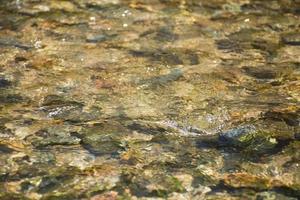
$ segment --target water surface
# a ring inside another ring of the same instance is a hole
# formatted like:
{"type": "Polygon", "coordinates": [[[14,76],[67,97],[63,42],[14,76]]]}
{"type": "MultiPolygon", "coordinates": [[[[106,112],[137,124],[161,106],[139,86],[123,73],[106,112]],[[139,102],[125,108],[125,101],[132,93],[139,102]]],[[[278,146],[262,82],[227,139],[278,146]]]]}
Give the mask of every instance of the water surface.
{"type": "Polygon", "coordinates": [[[172,200],[197,199],[297,199],[300,195],[300,103],[300,0],[272,0],[268,1],[250,0],[83,0],[58,1],[54,0],[0,0],[0,195],[0,199],[28,199],[57,200],[71,199],[111,200],[118,199],[168,199],[172,200]]]}

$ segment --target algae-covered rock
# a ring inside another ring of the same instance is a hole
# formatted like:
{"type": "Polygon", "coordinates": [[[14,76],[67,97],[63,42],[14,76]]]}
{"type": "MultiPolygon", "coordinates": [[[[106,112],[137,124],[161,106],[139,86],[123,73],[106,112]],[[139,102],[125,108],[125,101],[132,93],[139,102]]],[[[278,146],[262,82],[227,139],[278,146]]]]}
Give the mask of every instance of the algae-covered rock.
{"type": "Polygon", "coordinates": [[[79,144],[81,140],[77,137],[72,135],[70,131],[69,132],[68,127],[60,126],[53,126],[55,127],[50,127],[46,129],[43,129],[38,131],[32,136],[27,137],[26,140],[31,141],[32,145],[38,148],[41,148],[49,146],[60,145],[74,145],[79,144]]]}
{"type": "Polygon", "coordinates": [[[59,145],[74,145],[79,144],[80,141],[81,140],[75,137],[70,137],[54,136],[54,137],[43,139],[39,139],[35,141],[32,142],[32,144],[36,147],[40,148],[48,146],[59,145]]]}
{"type": "Polygon", "coordinates": [[[228,174],[225,178],[224,181],[226,185],[236,188],[245,187],[251,188],[255,188],[259,190],[263,190],[270,189],[274,187],[280,186],[284,186],[284,183],[281,182],[275,179],[270,178],[268,177],[258,176],[250,174],[244,173],[230,173],[232,174],[228,174]]]}
{"type": "Polygon", "coordinates": [[[62,187],[62,184],[63,186],[64,182],[69,181],[72,177],[73,176],[63,175],[61,176],[44,176],[41,180],[38,186],[37,191],[39,193],[46,193],[55,190],[57,188],[62,187]]]}
{"type": "Polygon", "coordinates": [[[116,155],[120,151],[123,149],[122,144],[118,139],[111,135],[102,134],[98,132],[99,133],[95,132],[97,133],[84,137],[82,140],[82,143],[83,147],[90,151],[91,153],[96,155],[111,154],[116,155]]]}
{"type": "Polygon", "coordinates": [[[82,146],[93,154],[98,155],[103,155],[107,154],[110,155],[116,155],[125,148],[124,144],[121,139],[123,134],[126,134],[127,130],[122,126],[118,123],[114,122],[110,123],[99,124],[91,127],[89,127],[85,128],[82,133],[78,136],[82,139],[81,144],[82,146]]]}
{"type": "Polygon", "coordinates": [[[186,190],[185,189],[182,185],[182,184],[176,177],[165,174],[160,173],[155,170],[147,170],[143,172],[138,172],[128,171],[123,173],[122,180],[127,186],[130,190],[133,195],[140,197],[144,196],[151,197],[162,197],[166,198],[167,196],[173,192],[177,192],[182,193],[186,190]]]}
{"type": "Polygon", "coordinates": [[[276,147],[277,142],[276,138],[272,137],[266,132],[261,132],[254,127],[254,126],[249,125],[247,126],[241,126],[236,128],[220,134],[219,139],[220,143],[226,145],[231,145],[235,147],[243,149],[247,151],[252,151],[262,153],[267,152],[272,149],[276,147]]]}

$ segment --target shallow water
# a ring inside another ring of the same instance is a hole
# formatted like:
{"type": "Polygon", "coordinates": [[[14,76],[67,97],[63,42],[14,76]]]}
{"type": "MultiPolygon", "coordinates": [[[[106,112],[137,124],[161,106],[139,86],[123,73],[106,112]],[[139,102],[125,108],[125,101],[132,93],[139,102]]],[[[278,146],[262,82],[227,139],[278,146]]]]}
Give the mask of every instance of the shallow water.
{"type": "Polygon", "coordinates": [[[248,0],[86,0],[59,1],[53,0],[0,0],[0,192],[0,199],[89,199],[96,200],[131,199],[170,199],[174,200],[195,199],[296,199],[300,197],[300,80],[300,0],[272,0],[268,1],[248,0]]]}

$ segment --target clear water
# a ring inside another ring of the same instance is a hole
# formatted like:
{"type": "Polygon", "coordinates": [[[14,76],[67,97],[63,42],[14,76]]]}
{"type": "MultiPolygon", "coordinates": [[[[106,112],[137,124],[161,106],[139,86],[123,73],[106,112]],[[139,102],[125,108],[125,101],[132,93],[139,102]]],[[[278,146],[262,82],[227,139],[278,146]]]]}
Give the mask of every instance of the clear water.
{"type": "Polygon", "coordinates": [[[90,199],[95,200],[132,199],[297,199],[300,195],[300,140],[300,31],[300,0],[273,0],[267,1],[247,0],[85,0],[58,1],[54,0],[0,0],[0,194],[0,199],[90,199]]]}

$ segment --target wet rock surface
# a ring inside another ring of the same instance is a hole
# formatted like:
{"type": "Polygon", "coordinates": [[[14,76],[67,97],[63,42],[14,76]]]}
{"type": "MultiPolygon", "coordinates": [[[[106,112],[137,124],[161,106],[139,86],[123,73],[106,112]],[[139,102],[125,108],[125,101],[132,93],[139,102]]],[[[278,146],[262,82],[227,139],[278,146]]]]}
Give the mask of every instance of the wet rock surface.
{"type": "Polygon", "coordinates": [[[89,199],[93,200],[124,199],[255,199],[259,200],[284,199],[294,200],[300,198],[300,103],[300,73],[299,0],[275,0],[269,1],[247,0],[164,0],[142,1],[100,0],[44,1],[18,0],[0,2],[0,199],[34,199],[38,200],[63,199],[89,199]]]}

